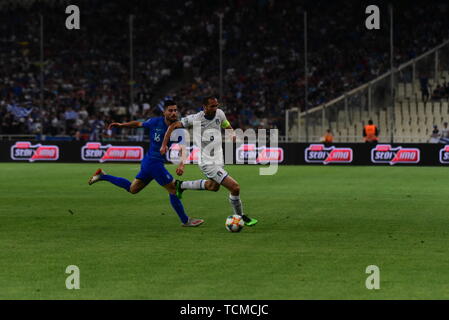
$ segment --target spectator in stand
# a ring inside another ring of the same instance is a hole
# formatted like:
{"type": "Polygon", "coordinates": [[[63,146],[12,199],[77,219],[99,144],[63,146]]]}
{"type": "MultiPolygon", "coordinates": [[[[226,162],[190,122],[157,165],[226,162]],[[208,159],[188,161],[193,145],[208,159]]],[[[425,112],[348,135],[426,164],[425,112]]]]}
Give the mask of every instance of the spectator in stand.
{"type": "Polygon", "coordinates": [[[378,142],[379,131],[376,125],[374,125],[372,120],[369,120],[368,123],[369,124],[365,126],[363,130],[363,136],[366,143],[368,143],[377,144],[378,142]]]}
{"type": "Polygon", "coordinates": [[[327,130],[325,134],[322,138],[322,142],[324,142],[326,144],[332,144],[333,142],[333,135],[331,129],[327,129],[327,130]]]}
{"type": "Polygon", "coordinates": [[[442,99],[445,95],[445,91],[444,87],[443,87],[439,84],[438,83],[437,87],[432,94],[431,100],[438,100],[442,99]]]}
{"type": "Polygon", "coordinates": [[[105,128],[105,124],[103,121],[101,116],[97,117],[93,116],[90,120],[91,124],[91,129],[89,139],[91,141],[100,141],[103,136],[102,137],[104,126],[105,128]]]}
{"type": "Polygon", "coordinates": [[[64,114],[65,124],[65,130],[67,134],[72,135],[74,134],[76,130],[75,129],[76,122],[78,118],[78,113],[70,107],[68,107],[64,114]]]}
{"type": "Polygon", "coordinates": [[[433,91],[431,95],[431,99],[434,101],[437,101],[443,99],[449,99],[449,82],[445,82],[441,84],[437,84],[437,86],[433,91]]]}
{"type": "MultiPolygon", "coordinates": [[[[136,131],[136,141],[143,141],[145,132],[146,131],[142,128],[137,128],[136,131]]],[[[142,122],[142,123],[146,121],[142,114],[138,113],[136,117],[136,121],[142,122]]]]}
{"type": "Polygon", "coordinates": [[[441,135],[440,142],[445,143],[449,143],[449,131],[448,122],[444,122],[443,125],[443,127],[441,131],[441,135]]]}
{"type": "Polygon", "coordinates": [[[429,140],[429,143],[438,143],[440,142],[440,138],[441,136],[439,131],[437,125],[435,125],[434,124],[433,129],[431,136],[429,140]]]}

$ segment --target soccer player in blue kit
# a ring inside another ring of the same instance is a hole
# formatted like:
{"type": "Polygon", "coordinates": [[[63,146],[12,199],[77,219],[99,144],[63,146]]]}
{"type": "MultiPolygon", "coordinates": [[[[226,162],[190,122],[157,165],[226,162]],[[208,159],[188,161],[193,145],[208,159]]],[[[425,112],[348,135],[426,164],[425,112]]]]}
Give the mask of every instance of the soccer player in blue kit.
{"type": "MultiPolygon", "coordinates": [[[[87,184],[91,185],[100,181],[108,181],[113,184],[124,189],[132,194],[136,194],[148,185],[154,179],[163,187],[168,191],[171,205],[178,215],[184,226],[189,227],[197,227],[205,221],[201,219],[196,219],[188,217],[184,210],[182,202],[176,195],[176,190],[175,181],[173,177],[164,166],[164,157],[160,152],[161,145],[166,131],[170,124],[177,121],[178,115],[177,104],[173,101],[169,100],[164,103],[164,111],[163,116],[149,119],[145,122],[135,121],[124,123],[111,123],[108,128],[110,129],[114,127],[138,128],[142,127],[148,130],[150,139],[150,148],[141,163],[141,169],[135,178],[132,183],[127,179],[106,174],[102,169],[98,169],[89,180],[87,184]]],[[[182,174],[183,168],[181,166],[176,169],[177,174],[182,174]]]]}

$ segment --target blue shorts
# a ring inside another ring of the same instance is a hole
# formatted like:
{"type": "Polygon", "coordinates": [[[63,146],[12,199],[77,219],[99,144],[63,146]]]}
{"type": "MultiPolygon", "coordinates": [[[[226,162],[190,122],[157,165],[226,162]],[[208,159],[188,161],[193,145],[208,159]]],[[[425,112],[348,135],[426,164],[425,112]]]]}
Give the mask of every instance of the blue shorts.
{"type": "Polygon", "coordinates": [[[141,168],[140,172],[136,175],[136,179],[142,180],[144,183],[149,184],[154,178],[158,183],[159,185],[164,186],[170,183],[174,180],[173,176],[169,173],[165,167],[163,162],[159,161],[151,160],[153,159],[144,158],[141,163],[141,168]]]}

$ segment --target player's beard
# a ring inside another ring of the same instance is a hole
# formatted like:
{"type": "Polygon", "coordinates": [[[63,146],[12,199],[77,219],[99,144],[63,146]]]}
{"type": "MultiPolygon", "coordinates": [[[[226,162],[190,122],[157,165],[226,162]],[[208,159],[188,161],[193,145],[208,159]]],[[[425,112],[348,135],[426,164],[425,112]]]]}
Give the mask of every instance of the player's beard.
{"type": "Polygon", "coordinates": [[[173,120],[169,118],[166,118],[167,122],[171,124],[177,121],[178,120],[177,117],[173,119],[173,120]]]}

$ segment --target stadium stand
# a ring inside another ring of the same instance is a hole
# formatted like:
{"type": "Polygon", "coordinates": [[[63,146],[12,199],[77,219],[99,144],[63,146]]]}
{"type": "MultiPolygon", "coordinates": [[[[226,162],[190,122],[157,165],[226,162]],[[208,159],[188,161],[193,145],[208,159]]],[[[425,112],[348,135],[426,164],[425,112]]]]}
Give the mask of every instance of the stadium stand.
{"type": "MultiPolygon", "coordinates": [[[[204,96],[219,92],[218,12],[224,13],[224,95],[221,100],[233,126],[243,128],[277,128],[285,135],[285,111],[294,108],[304,112],[303,28],[302,13],[306,8],[309,18],[309,95],[310,107],[318,106],[378,77],[389,69],[389,34],[387,29],[372,33],[364,28],[364,8],[348,2],[330,2],[314,7],[315,1],[296,2],[276,0],[246,0],[224,1],[224,6],[205,1],[142,2],[138,1],[78,1],[82,14],[82,30],[68,32],[64,27],[66,0],[40,1],[27,0],[22,2],[6,1],[0,5],[0,17],[4,22],[0,27],[0,62],[3,67],[0,71],[0,134],[39,134],[72,137],[76,139],[104,138],[103,126],[106,122],[145,118],[158,113],[158,102],[166,96],[171,96],[178,102],[183,114],[195,112],[204,96]],[[39,72],[39,11],[44,15],[44,105],[40,107],[39,72]],[[134,14],[134,106],[130,100],[129,47],[128,23],[130,14],[134,14]]],[[[395,65],[407,62],[443,42],[448,36],[447,5],[434,1],[421,8],[398,4],[396,10],[401,12],[395,22],[396,38],[395,65]]],[[[430,101],[420,106],[420,83],[398,83],[395,115],[401,121],[395,130],[400,139],[417,136],[416,142],[429,132],[433,124],[441,122],[447,113],[447,95],[434,93],[442,91],[433,85],[447,79],[447,71],[438,79],[429,79],[430,101]]],[[[341,110],[330,125],[335,133],[335,141],[360,141],[363,123],[369,116],[365,110],[351,108],[350,126],[341,110]]],[[[384,134],[388,116],[386,110],[380,110],[375,120],[384,134]]],[[[319,138],[321,127],[313,124],[311,137],[319,138]]],[[[116,131],[115,138],[130,135],[137,136],[136,132],[116,131]]],[[[289,135],[296,135],[294,127],[289,135]]]]}

